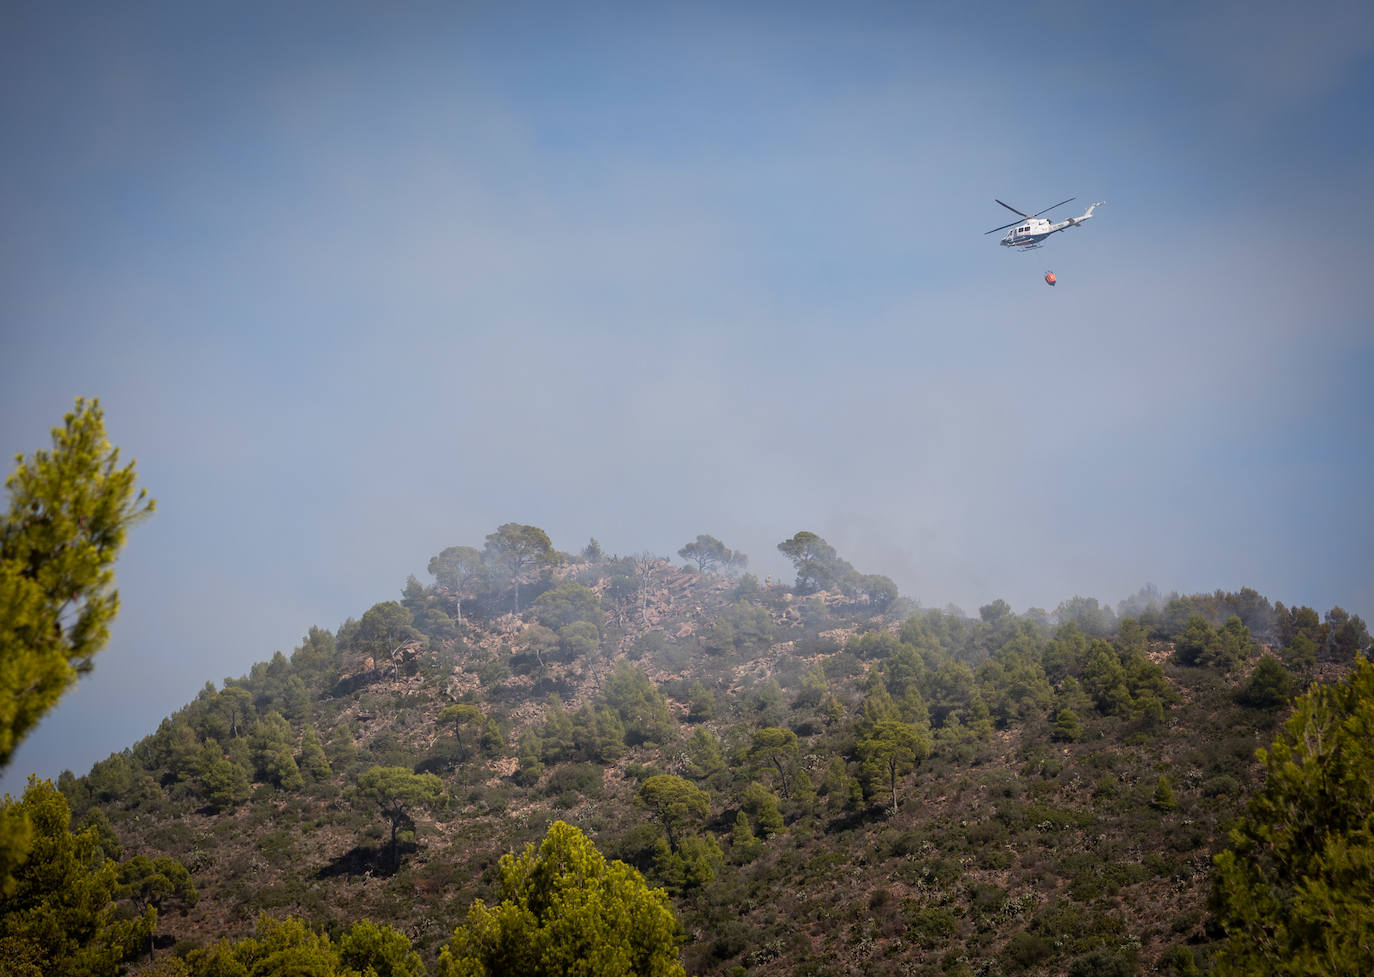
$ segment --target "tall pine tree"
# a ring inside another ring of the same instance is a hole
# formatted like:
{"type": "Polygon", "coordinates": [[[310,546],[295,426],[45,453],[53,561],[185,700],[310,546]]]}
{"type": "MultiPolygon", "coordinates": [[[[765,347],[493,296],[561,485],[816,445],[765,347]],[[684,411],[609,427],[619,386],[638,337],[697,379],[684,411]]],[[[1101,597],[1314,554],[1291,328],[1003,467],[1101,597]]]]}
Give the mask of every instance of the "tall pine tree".
{"type": "Polygon", "coordinates": [[[1247,813],[1231,832],[1232,847],[1216,856],[1213,907],[1227,938],[1215,972],[1222,977],[1278,975],[1345,975],[1374,973],[1374,814],[1374,665],[1360,657],[1353,672],[1337,686],[1317,686],[1296,700],[1293,714],[1269,751],[1258,751],[1267,777],[1262,791],[1251,800],[1247,813]]]}
{"type": "Polygon", "coordinates": [[[135,491],[134,464],[119,467],[119,451],[107,442],[99,400],[78,399],[61,427],[52,429],[53,449],[22,458],[8,480],[9,510],[0,520],[0,770],[8,764],[16,747],[37,722],[77,680],[78,675],[91,671],[93,656],[107,643],[109,625],[119,609],[118,593],[113,590],[113,566],[130,526],[154,509],[144,490],[135,491]]]}

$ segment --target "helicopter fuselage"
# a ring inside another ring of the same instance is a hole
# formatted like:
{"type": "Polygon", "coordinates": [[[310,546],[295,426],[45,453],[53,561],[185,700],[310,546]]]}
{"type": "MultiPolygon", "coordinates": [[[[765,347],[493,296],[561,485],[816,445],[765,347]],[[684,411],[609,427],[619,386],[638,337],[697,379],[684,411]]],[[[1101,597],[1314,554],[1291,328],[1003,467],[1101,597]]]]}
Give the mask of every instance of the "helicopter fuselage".
{"type": "Polygon", "coordinates": [[[1000,242],[1002,246],[1017,247],[1037,246],[1052,234],[1080,224],[1092,217],[1091,208],[1087,213],[1077,218],[1070,218],[1062,222],[1054,223],[1044,219],[1032,218],[1012,228],[1000,242]]]}
{"type": "Polygon", "coordinates": [[[1011,229],[1000,241],[1001,245],[1012,247],[1025,247],[1039,244],[1054,232],[1050,221],[1042,219],[1031,219],[1011,229]]]}
{"type": "MultiPolygon", "coordinates": [[[[1104,203],[1100,201],[1089,207],[1084,214],[1055,223],[1035,215],[1023,215],[1024,219],[1013,226],[1000,241],[1001,246],[1029,248],[1036,248],[1049,236],[1065,229],[1078,226],[1092,218],[1094,209],[1104,203]]],[[[1018,213],[1020,212],[1003,203],[1002,205],[1018,213]]]]}

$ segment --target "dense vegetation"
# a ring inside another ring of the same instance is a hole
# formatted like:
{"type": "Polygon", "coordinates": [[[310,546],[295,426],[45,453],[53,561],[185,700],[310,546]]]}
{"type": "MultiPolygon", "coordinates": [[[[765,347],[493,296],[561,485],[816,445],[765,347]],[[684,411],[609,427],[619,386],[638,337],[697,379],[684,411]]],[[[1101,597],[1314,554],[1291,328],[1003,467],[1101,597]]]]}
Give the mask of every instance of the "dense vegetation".
{"type": "Polygon", "coordinates": [[[429,562],[432,586],[410,578],[397,601],[381,602],[333,632],[313,627],[299,646],[203,692],[141,742],[35,799],[69,806],[78,843],[125,867],[138,858],[188,870],[183,885],[108,881],[104,942],[159,974],[246,973],[276,952],[319,961],[314,973],[500,973],[501,948],[545,940],[547,898],[531,900],[513,851],[533,855],[556,840],[599,878],[619,859],[617,886],[664,888],[677,921],[651,938],[676,946],[689,973],[841,974],[1195,973],[1209,969],[1238,913],[1211,869],[1264,773],[1254,753],[1276,737],[1294,692],[1346,675],[1370,638],[1358,616],[1275,604],[1253,591],[1167,597],[1148,589],[1113,609],[1087,597],[1019,615],[997,600],[974,616],[910,606],[885,576],[860,574],[814,533],[799,533],[778,545],[797,567],[795,585],[767,585],[739,572],[747,560],[708,535],[682,547],[683,567],[655,557],[613,558],[592,541],[581,554],[559,553],[539,528],[506,524],[478,547],[450,546],[429,562]]]}
{"type": "Polygon", "coordinates": [[[155,508],[143,490],[136,493],[134,463],[119,467],[119,451],[107,442],[100,402],[78,399],[61,427],[52,429],[53,448],[21,459],[6,481],[9,506],[0,521],[0,768],[8,764],[18,744],[92,664],[92,660],[108,640],[108,625],[118,611],[119,595],[113,588],[113,566],[129,527],[155,508]]]}

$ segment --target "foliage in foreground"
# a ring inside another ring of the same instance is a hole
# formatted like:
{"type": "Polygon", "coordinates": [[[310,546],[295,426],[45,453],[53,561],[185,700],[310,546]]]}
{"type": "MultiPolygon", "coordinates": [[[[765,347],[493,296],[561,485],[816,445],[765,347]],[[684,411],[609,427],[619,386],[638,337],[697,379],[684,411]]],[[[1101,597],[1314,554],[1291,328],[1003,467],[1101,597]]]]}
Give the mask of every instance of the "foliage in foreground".
{"type": "Polygon", "coordinates": [[[0,822],[26,824],[31,832],[26,857],[12,865],[0,915],[0,969],[12,977],[111,977],[122,972],[122,964],[147,944],[156,923],[157,909],[149,902],[138,916],[120,918],[115,900],[121,894],[118,867],[104,852],[99,831],[93,826],[75,833],[70,830],[71,816],[66,798],[49,782],[32,777],[22,800],[13,803],[7,795],[0,809],[0,822]]]}
{"type": "Polygon", "coordinates": [[[442,951],[439,962],[440,977],[557,977],[582,974],[600,977],[682,977],[685,972],[676,955],[683,936],[664,889],[650,888],[639,872],[619,861],[608,862],[581,831],[559,820],[552,825],[540,846],[529,845],[519,857],[508,854],[500,860],[500,904],[490,908],[479,898],[469,909],[467,923],[456,930],[451,944],[442,951]]]}
{"type": "Polygon", "coordinates": [[[346,929],[335,942],[328,934],[315,931],[298,919],[275,919],[264,914],[258,918],[253,936],[233,942],[222,940],[208,948],[192,951],[185,960],[169,958],[157,967],[145,973],[145,977],[251,977],[258,975],[290,977],[425,977],[426,972],[420,957],[413,951],[406,936],[391,927],[363,920],[346,929]]]}
{"type": "Polygon", "coordinates": [[[129,527],[154,509],[142,489],[135,495],[134,463],[118,467],[119,451],[106,440],[100,402],[78,399],[61,428],[52,429],[53,449],[16,459],[16,468],[6,481],[10,509],[0,520],[0,770],[7,766],[20,741],[76,681],[79,674],[90,671],[93,657],[108,641],[108,628],[119,607],[118,593],[112,590],[113,567],[129,527]]]}
{"type": "Polygon", "coordinates": [[[1264,787],[1250,802],[1247,814],[1231,832],[1232,848],[1216,856],[1215,905],[1228,937],[1216,971],[1219,977],[1262,977],[1266,975],[1337,975],[1374,973],[1374,664],[1360,657],[1351,675],[1337,685],[1317,686],[1297,700],[1292,715],[1270,750],[1258,752],[1266,773],[1264,787]]]}

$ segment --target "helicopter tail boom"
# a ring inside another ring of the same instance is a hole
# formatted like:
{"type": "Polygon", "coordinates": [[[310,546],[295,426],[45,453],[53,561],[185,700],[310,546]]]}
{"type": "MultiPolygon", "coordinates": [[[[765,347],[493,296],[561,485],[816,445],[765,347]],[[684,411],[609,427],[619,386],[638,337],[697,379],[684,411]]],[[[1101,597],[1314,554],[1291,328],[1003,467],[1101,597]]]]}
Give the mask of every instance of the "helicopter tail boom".
{"type": "Polygon", "coordinates": [[[1088,208],[1083,215],[1076,218],[1070,217],[1068,220],[1070,226],[1077,226],[1087,220],[1092,218],[1094,209],[1099,206],[1105,205],[1105,201],[1099,201],[1088,208]]]}

